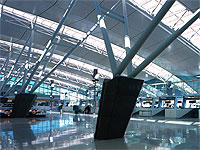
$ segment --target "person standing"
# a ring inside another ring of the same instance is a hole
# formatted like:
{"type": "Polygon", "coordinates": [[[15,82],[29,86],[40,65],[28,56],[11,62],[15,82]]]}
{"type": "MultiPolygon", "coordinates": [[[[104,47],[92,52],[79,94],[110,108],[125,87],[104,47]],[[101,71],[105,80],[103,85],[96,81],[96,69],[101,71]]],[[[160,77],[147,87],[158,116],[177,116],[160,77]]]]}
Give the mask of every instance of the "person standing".
{"type": "Polygon", "coordinates": [[[63,104],[62,104],[58,107],[60,107],[60,114],[64,113],[63,112],[62,108],[63,110],[63,104]]]}

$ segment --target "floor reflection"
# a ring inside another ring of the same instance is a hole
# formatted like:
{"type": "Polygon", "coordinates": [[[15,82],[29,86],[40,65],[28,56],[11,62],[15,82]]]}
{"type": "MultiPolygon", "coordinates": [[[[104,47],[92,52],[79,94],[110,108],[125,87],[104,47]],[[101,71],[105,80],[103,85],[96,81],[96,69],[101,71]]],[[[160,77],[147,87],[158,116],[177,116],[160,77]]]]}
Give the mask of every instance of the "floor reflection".
{"type": "Polygon", "coordinates": [[[31,124],[36,121],[34,120],[36,119],[31,120],[23,119],[14,120],[16,119],[6,119],[2,122],[1,123],[1,139],[0,137],[1,143],[1,149],[5,149],[13,147],[14,149],[14,147],[18,149],[23,149],[24,146],[26,146],[32,149],[32,141],[36,140],[36,137],[33,132],[31,128],[31,124]]]}
{"type": "Polygon", "coordinates": [[[89,150],[98,149],[96,150],[105,149],[200,149],[200,131],[200,127],[192,125],[168,124],[164,124],[157,122],[159,121],[150,122],[143,120],[131,120],[126,131],[126,133],[123,139],[107,140],[103,141],[95,140],[93,139],[96,125],[96,117],[84,115],[71,115],[50,115],[44,118],[35,118],[19,119],[21,118],[0,119],[0,149],[41,149],[74,149],[89,150]]]}
{"type": "Polygon", "coordinates": [[[101,149],[109,150],[107,149],[112,150],[119,150],[128,149],[127,144],[125,140],[125,138],[120,139],[106,140],[105,141],[99,140],[97,140],[93,141],[95,142],[95,146],[96,150],[103,150],[101,149]]]}
{"type": "Polygon", "coordinates": [[[200,136],[200,131],[198,126],[190,126],[170,124],[162,124],[153,122],[153,123],[149,122],[139,121],[140,122],[134,121],[130,123],[126,132],[126,135],[128,142],[131,145],[139,145],[141,146],[136,148],[139,149],[168,149],[200,149],[200,139],[199,134],[200,136]],[[142,145],[138,144],[140,143],[145,143],[142,145]]]}
{"type": "Polygon", "coordinates": [[[15,120],[13,120],[11,121],[13,133],[14,141],[15,141],[17,145],[16,146],[20,148],[18,149],[23,149],[23,145],[27,145],[28,147],[32,148],[32,141],[36,140],[36,137],[34,135],[32,130],[31,129],[30,125],[32,122],[32,120],[28,120],[24,119],[25,120],[21,120],[23,121],[23,125],[19,124],[17,124],[16,125],[15,120]],[[27,138],[24,138],[25,137],[27,138]]]}

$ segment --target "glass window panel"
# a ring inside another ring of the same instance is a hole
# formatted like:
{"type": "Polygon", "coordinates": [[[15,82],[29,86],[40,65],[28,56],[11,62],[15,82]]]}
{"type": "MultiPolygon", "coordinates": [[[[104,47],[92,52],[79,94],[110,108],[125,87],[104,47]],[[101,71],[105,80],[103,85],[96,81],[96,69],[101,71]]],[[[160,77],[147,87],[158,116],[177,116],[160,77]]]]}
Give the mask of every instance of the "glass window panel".
{"type": "Polygon", "coordinates": [[[177,1],[176,1],[170,9],[170,11],[175,12],[185,10],[185,7],[177,1]]]}
{"type": "Polygon", "coordinates": [[[160,3],[154,11],[153,13],[154,17],[159,11],[162,7],[162,5],[160,3]]]}
{"type": "Polygon", "coordinates": [[[192,43],[197,44],[195,45],[199,45],[200,39],[200,35],[196,36],[195,36],[191,39],[192,43]]]}

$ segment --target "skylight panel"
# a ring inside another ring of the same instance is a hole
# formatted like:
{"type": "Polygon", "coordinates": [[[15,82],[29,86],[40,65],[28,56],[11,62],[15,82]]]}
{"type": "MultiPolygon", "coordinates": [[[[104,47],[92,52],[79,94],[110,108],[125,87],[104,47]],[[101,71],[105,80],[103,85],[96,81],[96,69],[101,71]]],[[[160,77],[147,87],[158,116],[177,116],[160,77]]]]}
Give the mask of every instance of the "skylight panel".
{"type": "Polygon", "coordinates": [[[64,33],[65,33],[70,36],[78,39],[83,39],[85,37],[86,33],[76,30],[75,30],[72,28],[65,26],[64,33]]]}
{"type": "Polygon", "coordinates": [[[181,4],[179,3],[181,2],[175,1],[176,2],[172,5],[174,6],[170,8],[170,11],[174,13],[185,10],[186,8],[181,4]]]}
{"type": "MultiPolygon", "coordinates": [[[[22,17],[23,17],[25,13],[21,11],[17,10],[13,10],[13,13],[18,15],[22,17]]],[[[29,14],[27,18],[31,16],[29,14]]]]}
{"type": "MultiPolygon", "coordinates": [[[[79,75],[75,75],[69,72],[58,70],[56,70],[55,73],[57,74],[61,74],[62,75],[63,73],[64,76],[68,76],[68,77],[73,79],[77,79],[88,84],[92,84],[94,83],[90,80],[86,78],[78,76],[79,75]]],[[[50,68],[46,68],[46,70],[50,71],[52,69],[50,68]]]]}
{"type": "Polygon", "coordinates": [[[152,65],[147,68],[145,69],[150,70],[152,71],[150,72],[152,72],[156,75],[158,75],[160,73],[160,69],[157,67],[154,66],[156,65],[152,65]]]}
{"type": "Polygon", "coordinates": [[[198,34],[192,38],[191,41],[193,43],[196,45],[200,45],[200,34],[198,34]]]}
{"type": "MultiPolygon", "coordinates": [[[[57,26],[58,25],[54,23],[53,22],[50,26],[51,29],[56,30],[57,26]]],[[[59,31],[64,31],[62,29],[59,31]]]]}
{"type": "Polygon", "coordinates": [[[146,3],[141,6],[150,12],[150,8],[151,10],[154,6],[155,8],[155,5],[151,5],[151,3],[146,3]]]}
{"type": "Polygon", "coordinates": [[[115,56],[119,57],[124,56],[123,59],[125,57],[125,53],[123,56],[123,52],[125,52],[125,49],[120,48],[117,46],[113,44],[111,44],[113,51],[113,52],[115,55],[115,56]]]}
{"type": "Polygon", "coordinates": [[[116,59],[119,59],[119,61],[123,61],[121,60],[124,59],[126,56],[126,51],[122,51],[124,52],[121,52],[120,56],[116,59]]]}
{"type": "Polygon", "coordinates": [[[36,24],[37,23],[38,24],[42,24],[43,20],[39,19],[41,17],[38,17],[37,20],[36,24]]]}
{"type": "Polygon", "coordinates": [[[151,1],[147,3],[147,4],[149,8],[153,8],[154,6],[154,8],[158,5],[159,1],[157,1],[151,0],[151,1]]]}
{"type": "MultiPolygon", "coordinates": [[[[93,69],[97,68],[98,67],[93,66],[89,64],[84,63],[73,59],[68,59],[68,62],[73,64],[78,65],[93,71],[93,69]]],[[[104,70],[100,68],[99,67],[98,70],[99,73],[107,76],[112,77],[112,73],[108,71],[104,70]]]]}
{"type": "Polygon", "coordinates": [[[138,66],[142,63],[144,59],[143,59],[140,57],[139,56],[137,60],[134,64],[137,66],[138,66]]]}
{"type": "Polygon", "coordinates": [[[47,19],[45,19],[41,17],[37,17],[37,22],[36,23],[40,25],[42,25],[49,28],[53,30],[56,30],[58,23],[52,21],[47,19]],[[53,25],[54,24],[56,25],[53,25]]]}
{"type": "Polygon", "coordinates": [[[200,19],[196,20],[191,26],[192,28],[197,29],[195,28],[200,29],[200,19]]]}
{"type": "Polygon", "coordinates": [[[141,5],[145,5],[145,4],[150,2],[152,0],[136,0],[137,3],[141,5]]]}
{"type": "MultiPolygon", "coordinates": [[[[76,66],[83,67],[88,69],[92,71],[94,71],[92,70],[98,67],[96,67],[89,64],[87,64],[77,60],[69,58],[67,58],[65,62],[67,63],[74,64],[76,66]]],[[[100,68],[98,68],[99,72],[99,73],[105,75],[103,76],[107,76],[111,78],[112,78],[112,73],[108,71],[104,70],[100,68]]],[[[55,54],[54,53],[52,57],[55,59],[59,59],[60,61],[63,57],[59,55],[55,54]]],[[[37,52],[36,53],[42,54],[42,51],[38,49],[32,48],[33,52],[37,52]]],[[[13,46],[20,48],[24,47],[23,46],[18,44],[13,43],[13,46]]],[[[12,44],[10,42],[2,41],[0,41],[1,42],[6,44],[8,45],[12,44]]]]}
{"type": "MultiPolygon", "coordinates": [[[[200,22],[196,22],[196,24],[192,24],[188,29],[192,29],[194,33],[198,32],[198,31],[200,28],[200,22]]],[[[200,21],[199,19],[198,21],[200,21]]]]}
{"type": "Polygon", "coordinates": [[[177,22],[178,18],[175,14],[171,13],[171,16],[167,18],[163,18],[162,22],[166,24],[171,27],[173,27],[173,25],[177,22]]]}
{"type": "Polygon", "coordinates": [[[187,38],[188,39],[190,39],[193,34],[194,34],[194,30],[191,28],[189,28],[183,32],[183,36],[187,38]]]}
{"type": "Polygon", "coordinates": [[[98,45],[99,48],[102,44],[100,41],[96,41],[92,36],[89,36],[86,41],[86,42],[91,44],[95,42],[97,42],[94,44],[98,45]]]}
{"type": "Polygon", "coordinates": [[[180,20],[177,21],[179,22],[175,22],[175,23],[172,27],[176,30],[181,28],[183,26],[184,22],[181,18],[180,20]]]}
{"type": "Polygon", "coordinates": [[[95,41],[95,45],[98,45],[96,46],[102,49],[106,49],[105,48],[104,44],[100,41],[96,40],[93,38],[89,38],[89,40],[86,40],[91,44],[93,44],[95,41]]]}
{"type": "Polygon", "coordinates": [[[186,14],[188,10],[186,10],[186,7],[185,9],[172,12],[174,14],[180,19],[182,19],[182,17],[186,14]]]}
{"type": "Polygon", "coordinates": [[[151,0],[151,1],[147,3],[142,5],[142,7],[143,7],[151,13],[152,13],[153,10],[157,8],[156,7],[160,4],[159,3],[158,1],[151,0]]]}
{"type": "Polygon", "coordinates": [[[186,23],[188,21],[190,21],[188,20],[192,17],[193,13],[191,11],[187,10],[187,11],[184,15],[184,17],[183,15],[181,19],[186,23]]]}
{"type": "Polygon", "coordinates": [[[132,60],[132,63],[136,66],[137,66],[142,63],[143,60],[144,62],[144,58],[141,57],[137,55],[136,54],[132,60]]]}
{"type": "Polygon", "coordinates": [[[151,66],[151,67],[156,69],[160,71],[164,70],[160,67],[152,63],[151,66]]]}
{"type": "Polygon", "coordinates": [[[167,71],[163,70],[159,72],[159,76],[162,76],[164,80],[168,80],[172,75],[173,74],[169,74],[167,71]]]}
{"type": "MultiPolygon", "coordinates": [[[[49,25],[51,24],[47,21],[47,20],[43,20],[41,23],[42,25],[50,27],[53,27],[49,25]]],[[[38,18],[38,20],[39,20],[39,19],[38,18]]]]}
{"type": "Polygon", "coordinates": [[[177,82],[182,81],[180,79],[173,75],[169,78],[168,82],[169,81],[173,82],[177,82]]]}
{"type": "Polygon", "coordinates": [[[60,83],[64,85],[70,86],[75,88],[79,88],[80,87],[69,83],[68,83],[58,80],[51,78],[47,78],[50,80],[54,80],[54,82],[60,83]]]}
{"type": "MultiPolygon", "coordinates": [[[[186,8],[177,1],[176,1],[167,13],[162,20],[162,22],[171,27],[174,27],[174,26],[178,21],[182,20],[182,18],[185,14],[186,16],[186,8]]],[[[175,29],[177,29],[176,26],[175,27],[175,29]]]]}
{"type": "Polygon", "coordinates": [[[162,6],[159,2],[159,5],[157,5],[156,9],[153,10],[152,14],[155,16],[159,11],[162,7],[162,6]]]}
{"type": "MultiPolygon", "coordinates": [[[[23,18],[27,18],[25,19],[31,21],[35,18],[35,16],[24,12],[22,16],[23,18]]],[[[17,14],[21,11],[17,12],[15,11],[16,14],[19,15],[17,14]]],[[[21,14],[22,14],[22,13],[21,12],[21,14]]]]}
{"type": "Polygon", "coordinates": [[[187,10],[185,11],[183,11],[179,13],[176,13],[176,15],[178,18],[175,22],[173,26],[171,27],[174,28],[176,30],[182,26],[182,25],[186,22],[182,20],[183,16],[186,14],[187,10]]]}
{"type": "Polygon", "coordinates": [[[130,1],[134,4],[147,11],[149,11],[147,12],[154,15],[158,14],[157,13],[165,2],[167,0],[160,0],[162,1],[158,0],[128,0],[130,1]]]}
{"type": "MultiPolygon", "coordinates": [[[[6,12],[14,13],[13,12],[13,8],[9,7],[8,7],[4,5],[3,7],[3,11],[6,12]]],[[[1,3],[0,5],[2,6],[1,3]]]]}
{"type": "Polygon", "coordinates": [[[74,37],[72,36],[76,33],[73,31],[68,29],[64,29],[64,33],[72,37],[74,37]]]}
{"type": "MultiPolygon", "coordinates": [[[[167,13],[162,20],[163,23],[175,30],[176,30],[182,27],[185,23],[189,21],[194,14],[183,5],[180,2],[176,1],[167,13]]],[[[148,1],[146,0],[128,0],[131,2],[147,12],[148,13],[154,16],[155,16],[166,1],[166,0],[159,1],[157,0],[148,1]],[[149,9],[151,9],[150,7],[154,8],[153,7],[153,4],[154,6],[157,2],[157,6],[152,10],[149,9]]],[[[186,34],[183,33],[182,36],[189,40],[189,37],[187,36],[191,36],[191,34],[190,33],[186,34]],[[185,34],[187,37],[184,36],[185,34]]],[[[193,27],[194,31],[192,32],[197,32],[198,30],[199,23],[196,25],[198,26],[193,27]]],[[[197,46],[196,42],[196,39],[194,43],[191,39],[191,42],[196,45],[199,49],[200,48],[199,43],[197,46]]],[[[196,22],[199,22],[200,19],[198,19],[194,24],[196,24],[196,22]]],[[[198,12],[199,10],[195,11],[198,12]]],[[[186,32],[188,30],[187,28],[186,32]]],[[[191,25],[193,26],[195,25],[191,25]]]]}

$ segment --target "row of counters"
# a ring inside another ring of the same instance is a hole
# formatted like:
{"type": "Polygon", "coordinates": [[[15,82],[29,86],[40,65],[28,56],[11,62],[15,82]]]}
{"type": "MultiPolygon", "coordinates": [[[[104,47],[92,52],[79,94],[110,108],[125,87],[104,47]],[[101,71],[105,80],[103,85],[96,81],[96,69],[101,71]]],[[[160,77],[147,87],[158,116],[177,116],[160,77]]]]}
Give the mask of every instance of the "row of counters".
{"type": "MultiPolygon", "coordinates": [[[[150,117],[158,115],[161,116],[165,116],[165,118],[180,118],[184,117],[199,118],[200,120],[200,109],[198,108],[199,109],[195,108],[197,109],[192,108],[178,109],[166,108],[168,109],[164,108],[135,108],[132,115],[137,114],[139,114],[139,116],[144,117],[150,117]]],[[[73,112],[73,107],[63,107],[63,111],[66,112],[73,112]]],[[[94,113],[95,110],[96,115],[98,112],[98,108],[96,108],[96,110],[91,109],[91,113],[94,113]]],[[[84,108],[79,108],[82,109],[84,110],[84,108]]]]}
{"type": "Polygon", "coordinates": [[[164,118],[181,118],[185,116],[191,116],[191,119],[193,116],[193,118],[198,116],[199,120],[200,118],[200,111],[199,107],[198,109],[189,108],[185,109],[174,109],[158,108],[135,108],[133,114],[133,115],[137,113],[139,113],[139,116],[144,117],[149,117],[157,115],[161,115],[166,117],[164,118]]]}

